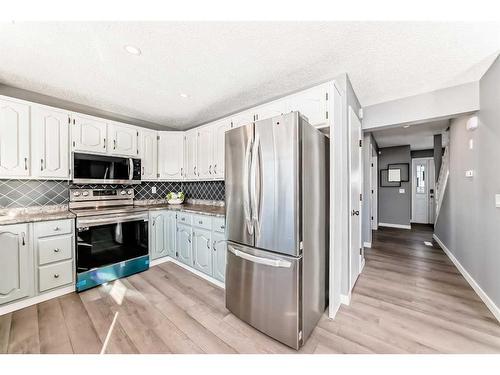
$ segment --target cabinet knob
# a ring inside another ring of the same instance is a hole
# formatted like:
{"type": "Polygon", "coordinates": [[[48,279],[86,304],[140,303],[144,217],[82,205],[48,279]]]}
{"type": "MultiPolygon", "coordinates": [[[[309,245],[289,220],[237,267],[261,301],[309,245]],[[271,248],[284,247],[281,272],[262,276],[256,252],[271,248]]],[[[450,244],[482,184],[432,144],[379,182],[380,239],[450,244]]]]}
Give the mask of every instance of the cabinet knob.
{"type": "Polygon", "coordinates": [[[60,249],[59,248],[55,248],[54,251],[56,253],[60,252],[60,249]]]}
{"type": "Polygon", "coordinates": [[[54,229],[54,231],[60,231],[60,229],[57,225],[54,229]]]}
{"type": "Polygon", "coordinates": [[[55,279],[59,278],[59,274],[54,274],[54,278],[57,278],[55,279]]]}

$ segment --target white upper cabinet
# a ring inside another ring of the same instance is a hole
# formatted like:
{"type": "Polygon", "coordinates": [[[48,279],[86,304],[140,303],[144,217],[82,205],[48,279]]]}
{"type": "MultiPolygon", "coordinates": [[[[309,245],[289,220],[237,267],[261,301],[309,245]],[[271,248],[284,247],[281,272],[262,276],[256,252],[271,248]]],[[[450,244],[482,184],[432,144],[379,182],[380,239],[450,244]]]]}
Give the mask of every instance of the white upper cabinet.
{"type": "Polygon", "coordinates": [[[224,179],[225,155],[225,132],[231,128],[231,123],[230,119],[224,119],[212,124],[213,134],[213,161],[212,174],[213,178],[218,179],[224,179]]]}
{"type": "Polygon", "coordinates": [[[158,177],[158,150],[157,131],[142,129],[140,132],[140,143],[139,147],[140,151],[141,163],[142,170],[141,171],[141,180],[156,180],[158,177]]]}
{"type": "Polygon", "coordinates": [[[255,116],[256,120],[261,120],[281,115],[285,113],[289,112],[289,107],[287,98],[283,98],[260,106],[255,109],[255,116]]]}
{"type": "Polygon", "coordinates": [[[231,116],[232,127],[235,128],[252,123],[255,119],[254,112],[253,110],[246,110],[248,111],[241,112],[235,115],[231,116]]]}
{"type": "Polygon", "coordinates": [[[184,165],[184,132],[176,131],[164,131],[158,132],[159,136],[158,147],[158,162],[159,178],[162,180],[179,180],[183,178],[185,174],[184,165]]]}
{"type": "Polygon", "coordinates": [[[123,124],[116,122],[110,122],[108,126],[108,134],[109,140],[108,153],[115,155],[134,157],[138,157],[138,143],[139,133],[136,127],[129,125],[123,124]]]}
{"type": "Polygon", "coordinates": [[[11,177],[22,177],[29,176],[30,172],[30,160],[29,105],[14,101],[0,99],[0,178],[11,177]]]}
{"type": "Polygon", "coordinates": [[[328,119],[327,116],[327,99],[328,85],[324,84],[297,93],[288,97],[288,105],[289,111],[298,111],[303,115],[307,117],[309,123],[314,126],[318,126],[326,124],[328,119]]]}
{"type": "Polygon", "coordinates": [[[69,113],[52,108],[40,106],[31,106],[31,134],[32,142],[31,147],[32,151],[31,156],[32,176],[42,178],[69,179],[69,113]]]}
{"type": "Polygon", "coordinates": [[[107,153],[107,121],[89,116],[77,114],[72,115],[72,131],[73,147],[74,151],[82,152],[101,153],[107,153]]]}
{"type": "Polygon", "coordinates": [[[197,168],[196,172],[199,179],[203,179],[204,180],[213,178],[213,169],[214,165],[213,160],[213,151],[214,147],[213,136],[213,128],[210,126],[205,126],[200,128],[197,132],[196,166],[197,168]]]}
{"type": "Polygon", "coordinates": [[[185,169],[184,178],[192,180],[198,179],[199,175],[199,171],[197,167],[197,150],[198,130],[195,129],[185,132],[185,169]]]}

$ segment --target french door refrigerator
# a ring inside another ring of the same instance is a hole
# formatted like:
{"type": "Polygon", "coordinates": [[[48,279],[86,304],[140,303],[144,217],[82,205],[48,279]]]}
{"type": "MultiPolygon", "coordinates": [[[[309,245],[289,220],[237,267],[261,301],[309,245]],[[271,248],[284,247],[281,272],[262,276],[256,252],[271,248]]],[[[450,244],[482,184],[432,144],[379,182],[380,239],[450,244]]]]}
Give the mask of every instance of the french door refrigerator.
{"type": "Polygon", "coordinates": [[[288,346],[298,349],[304,343],[325,310],[327,301],[327,256],[329,225],[328,214],[329,147],[326,136],[307,123],[306,119],[296,111],[287,114],[259,121],[227,131],[225,137],[226,232],[228,243],[226,274],[226,307],[240,319],[288,346]]]}

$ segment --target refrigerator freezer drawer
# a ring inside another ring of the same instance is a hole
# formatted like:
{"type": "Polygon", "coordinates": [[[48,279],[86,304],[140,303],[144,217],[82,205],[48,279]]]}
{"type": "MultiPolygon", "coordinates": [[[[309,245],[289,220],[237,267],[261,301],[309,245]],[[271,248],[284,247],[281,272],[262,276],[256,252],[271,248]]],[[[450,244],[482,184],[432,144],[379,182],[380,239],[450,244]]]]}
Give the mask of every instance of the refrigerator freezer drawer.
{"type": "Polygon", "coordinates": [[[301,343],[300,311],[299,306],[300,296],[299,277],[302,265],[302,258],[282,256],[229,242],[228,246],[226,280],[226,307],[236,316],[262,332],[291,347],[298,349],[301,343]]]}

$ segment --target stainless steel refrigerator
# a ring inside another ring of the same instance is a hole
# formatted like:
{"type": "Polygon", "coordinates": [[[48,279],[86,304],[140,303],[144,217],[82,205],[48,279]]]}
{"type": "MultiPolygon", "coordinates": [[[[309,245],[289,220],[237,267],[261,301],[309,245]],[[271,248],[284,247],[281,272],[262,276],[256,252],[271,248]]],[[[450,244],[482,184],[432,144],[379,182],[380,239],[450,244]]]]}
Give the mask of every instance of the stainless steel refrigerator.
{"type": "Polygon", "coordinates": [[[261,331],[285,344],[297,349],[304,343],[325,310],[327,301],[327,256],[329,227],[328,214],[329,149],[326,136],[307,123],[306,119],[296,111],[287,114],[255,122],[226,132],[225,142],[226,231],[228,242],[226,273],[226,307],[239,318],[261,331]]]}

